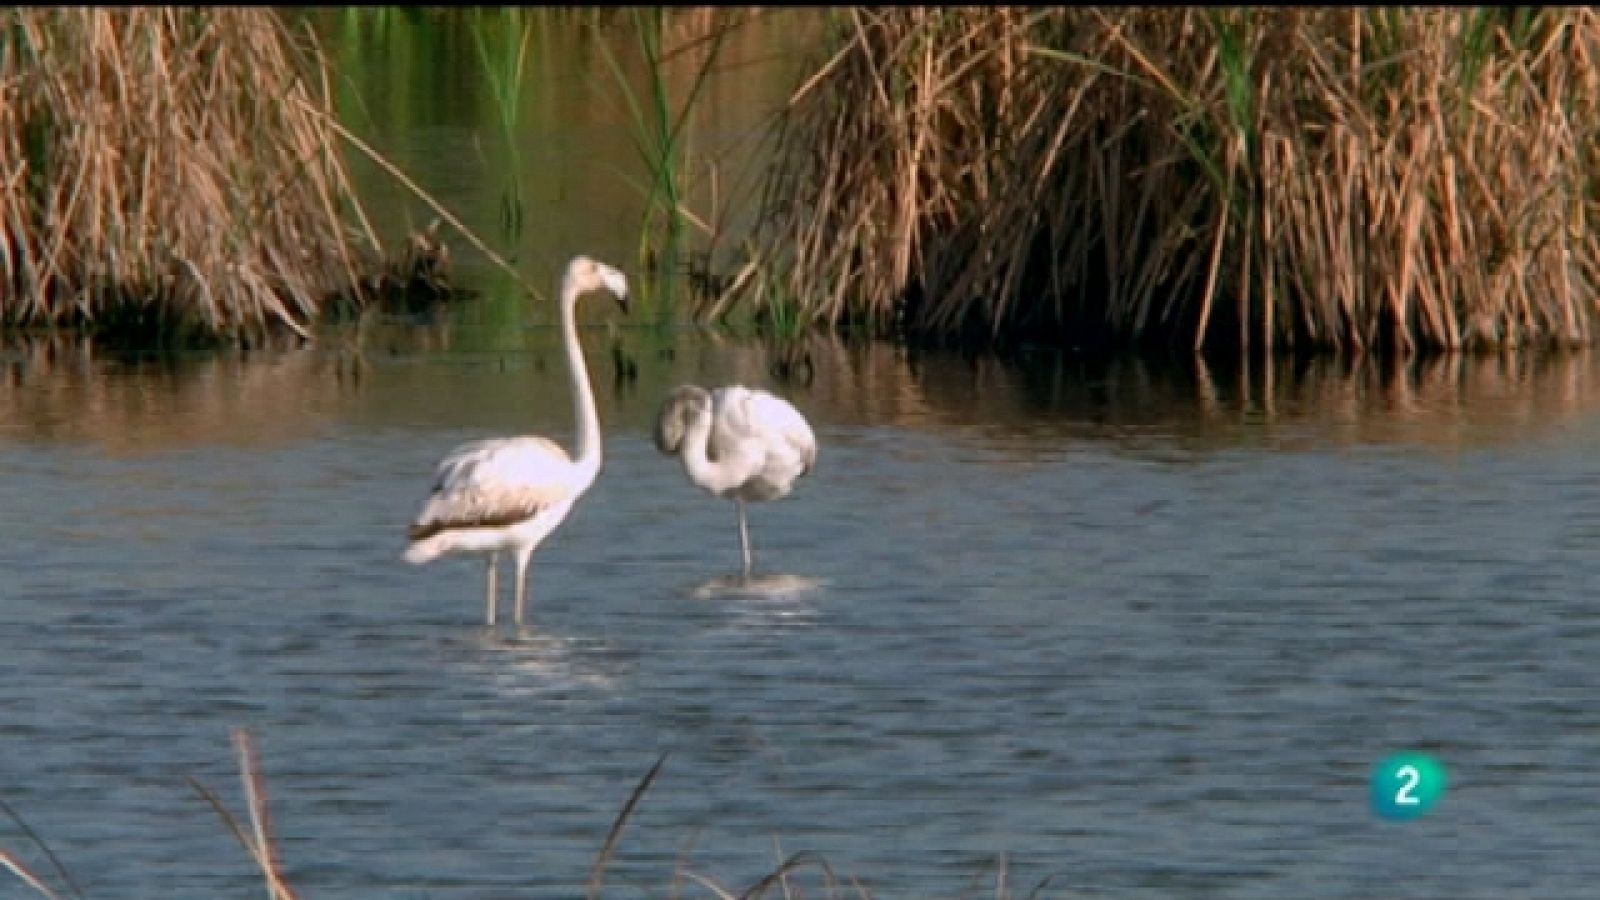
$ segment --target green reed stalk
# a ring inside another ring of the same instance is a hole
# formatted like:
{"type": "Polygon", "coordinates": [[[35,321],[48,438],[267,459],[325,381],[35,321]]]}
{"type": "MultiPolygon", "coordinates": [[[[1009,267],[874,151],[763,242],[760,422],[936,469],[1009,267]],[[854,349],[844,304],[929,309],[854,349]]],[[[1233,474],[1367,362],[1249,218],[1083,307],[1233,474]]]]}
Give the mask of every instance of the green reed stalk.
{"type": "Polygon", "coordinates": [[[514,244],[521,235],[524,216],[520,146],[517,133],[528,51],[533,30],[524,10],[512,7],[499,10],[495,20],[488,21],[484,10],[474,10],[472,32],[479,59],[495,100],[501,132],[509,157],[509,183],[501,195],[501,227],[508,241],[514,244]],[[503,38],[492,53],[485,32],[490,30],[497,32],[503,38]]]}
{"type": "Polygon", "coordinates": [[[611,46],[603,37],[598,43],[633,125],[632,141],[647,171],[648,183],[642,186],[628,178],[645,195],[646,207],[641,224],[638,250],[641,269],[656,275],[642,284],[641,299],[645,318],[663,325],[670,314],[677,278],[688,250],[686,225],[692,220],[684,207],[692,162],[692,130],[688,125],[731,27],[720,23],[707,39],[707,50],[679,107],[675,112],[667,71],[672,55],[664,54],[662,44],[666,13],[658,6],[645,11],[631,9],[630,20],[648,80],[646,95],[641,98],[632,86],[611,46]]]}

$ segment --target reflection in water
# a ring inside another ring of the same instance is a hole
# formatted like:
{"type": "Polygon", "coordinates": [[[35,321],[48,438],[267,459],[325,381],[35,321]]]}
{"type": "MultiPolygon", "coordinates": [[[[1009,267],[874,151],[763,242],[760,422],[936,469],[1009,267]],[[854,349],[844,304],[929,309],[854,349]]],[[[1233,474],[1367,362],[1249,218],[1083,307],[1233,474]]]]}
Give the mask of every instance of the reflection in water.
{"type": "MultiPolygon", "coordinates": [[[[1600,405],[1600,354],[1582,353],[1443,357],[1405,365],[1324,358],[1222,367],[1199,360],[1167,366],[1136,357],[1091,363],[1066,352],[1036,350],[1017,360],[914,351],[884,342],[851,342],[820,334],[784,343],[615,327],[586,327],[583,339],[599,391],[600,417],[606,428],[647,434],[664,393],[682,382],[762,386],[791,400],[820,430],[887,425],[975,442],[1016,462],[1084,443],[1139,454],[1204,453],[1231,448],[1406,443],[1458,448],[1529,439],[1600,405]],[[637,364],[638,378],[613,380],[605,340],[637,364]]],[[[369,426],[459,429],[473,433],[571,433],[570,404],[556,329],[526,328],[502,350],[444,348],[486,346],[470,323],[388,321],[374,313],[355,326],[329,331],[319,344],[173,360],[124,361],[74,337],[10,337],[0,345],[0,437],[21,441],[94,445],[114,455],[210,445],[265,446],[303,439],[348,418],[369,426]]],[[[822,472],[828,468],[827,442],[838,435],[823,434],[822,472]]]]}
{"type": "Polygon", "coordinates": [[[469,646],[474,652],[462,662],[473,676],[486,678],[499,695],[509,697],[566,694],[576,690],[589,690],[609,694],[617,689],[637,667],[632,657],[612,640],[559,635],[526,627],[513,631],[499,631],[487,628],[476,629],[469,646]]]}
{"type": "Polygon", "coordinates": [[[708,636],[729,635],[740,641],[777,639],[817,627],[822,617],[818,604],[832,580],[780,573],[757,574],[747,577],[735,574],[716,577],[694,586],[687,595],[697,602],[718,601],[714,615],[708,617],[708,636]]]}
{"type": "Polygon", "coordinates": [[[1593,410],[1600,399],[1600,356],[1589,352],[1508,354],[1494,357],[1450,356],[1398,365],[1367,356],[1355,362],[1327,357],[1225,366],[1199,358],[1163,363],[1136,356],[1093,362],[1066,351],[1035,349],[1014,360],[916,352],[881,344],[848,344],[826,337],[812,337],[803,345],[815,364],[816,378],[807,398],[828,420],[888,424],[1012,445],[1061,438],[1109,443],[1128,449],[1150,448],[1151,438],[1191,452],[1240,446],[1384,443],[1397,442],[1455,446],[1523,439],[1529,432],[1593,410]]]}
{"type": "Polygon", "coordinates": [[[235,350],[186,358],[128,359],[72,334],[11,336],[0,339],[0,438],[51,443],[92,444],[111,454],[130,454],[210,444],[253,446],[277,444],[309,437],[338,417],[362,386],[348,350],[337,340],[322,346],[296,346],[291,340],[250,352],[235,350]]]}
{"type": "Polygon", "coordinates": [[[743,597],[773,600],[785,600],[826,587],[827,582],[822,579],[796,575],[777,573],[766,574],[752,573],[749,577],[737,574],[719,576],[696,586],[689,593],[696,599],[713,599],[721,597],[743,597]]]}

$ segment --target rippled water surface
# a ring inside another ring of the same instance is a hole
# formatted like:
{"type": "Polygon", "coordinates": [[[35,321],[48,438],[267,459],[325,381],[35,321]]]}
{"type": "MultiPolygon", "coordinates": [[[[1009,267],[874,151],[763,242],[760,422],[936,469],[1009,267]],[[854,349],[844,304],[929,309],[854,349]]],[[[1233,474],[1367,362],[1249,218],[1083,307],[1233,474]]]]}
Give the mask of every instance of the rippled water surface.
{"type": "MultiPolygon", "coordinates": [[[[638,380],[616,382],[603,329],[586,330],[607,442],[599,482],[534,559],[531,634],[482,626],[482,566],[462,559],[409,568],[397,556],[435,460],[462,439],[534,431],[571,441],[564,368],[547,327],[529,326],[506,351],[444,351],[427,329],[395,324],[358,357],[338,345],[174,364],[121,364],[68,344],[6,350],[0,425],[0,796],[46,840],[90,897],[246,897],[262,890],[249,859],[186,776],[245,813],[230,729],[256,735],[284,872],[303,897],[577,897],[616,812],[661,753],[667,760],[629,822],[606,874],[606,897],[663,897],[686,871],[741,889],[804,849],[884,898],[993,894],[999,860],[1018,895],[1050,877],[1043,896],[1326,897],[1582,897],[1597,879],[1600,620],[1592,593],[1600,528],[1594,362],[1451,364],[1415,372],[1165,372],[1130,363],[1098,368],[1046,356],[1020,367],[816,341],[797,353],[810,377],[776,379],[767,347],[622,330],[615,341],[639,362],[638,380]],[[654,406],[672,383],[739,380],[779,389],[809,415],[823,447],[817,469],[791,498],[751,509],[761,591],[720,590],[739,562],[733,510],[696,490],[648,441],[654,406]],[[1388,823],[1369,811],[1366,780],[1376,759],[1406,747],[1435,753],[1453,778],[1440,807],[1416,822],[1388,823]]],[[[8,820],[0,844],[43,871],[46,859],[8,820]]],[[[819,869],[796,875],[815,895],[819,869]]]]}

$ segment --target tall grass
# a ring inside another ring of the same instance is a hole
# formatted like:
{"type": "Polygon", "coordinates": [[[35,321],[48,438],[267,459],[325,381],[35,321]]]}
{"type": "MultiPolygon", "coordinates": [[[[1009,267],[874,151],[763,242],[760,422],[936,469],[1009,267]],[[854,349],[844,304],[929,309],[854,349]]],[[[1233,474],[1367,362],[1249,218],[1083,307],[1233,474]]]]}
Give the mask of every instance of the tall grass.
{"type": "Polygon", "coordinates": [[[1600,277],[1600,71],[1600,14],[1590,8],[1226,9],[853,7],[842,16],[831,55],[795,93],[779,135],[781,154],[765,195],[751,262],[765,274],[743,280],[744,300],[760,306],[792,300],[805,322],[983,342],[1023,338],[1082,344],[1161,342],[1182,347],[1418,350],[1590,342],[1600,277]]]}
{"type": "Polygon", "coordinates": [[[357,290],[382,249],[365,223],[325,117],[315,113],[332,107],[318,49],[292,35],[269,10],[241,8],[21,8],[0,12],[0,254],[0,324],[14,326],[71,325],[168,337],[246,338],[285,328],[302,333],[330,298],[357,290]]]}
{"type": "Polygon", "coordinates": [[[646,201],[638,242],[639,268],[657,276],[641,283],[641,298],[644,314],[660,323],[668,313],[680,271],[687,269],[691,258],[689,227],[692,223],[714,241],[716,234],[705,218],[694,215],[687,203],[696,160],[693,150],[693,117],[728,35],[744,21],[744,14],[707,8],[675,11],[654,7],[631,9],[624,25],[614,16],[596,15],[597,45],[614,80],[616,95],[622,99],[632,127],[630,135],[647,175],[647,183],[638,186],[646,201]],[[645,83],[639,91],[609,39],[621,25],[634,35],[645,83]],[[693,64],[687,87],[680,97],[673,97],[671,68],[684,58],[693,64]],[[667,38],[673,24],[690,23],[693,36],[669,46],[667,38]]]}
{"type": "Polygon", "coordinates": [[[510,184],[501,193],[501,226],[508,240],[514,244],[521,236],[524,210],[522,198],[520,143],[517,131],[529,47],[533,32],[533,23],[527,11],[516,7],[501,9],[492,17],[482,9],[472,12],[472,33],[485,78],[492,91],[501,132],[509,157],[510,184]]]}

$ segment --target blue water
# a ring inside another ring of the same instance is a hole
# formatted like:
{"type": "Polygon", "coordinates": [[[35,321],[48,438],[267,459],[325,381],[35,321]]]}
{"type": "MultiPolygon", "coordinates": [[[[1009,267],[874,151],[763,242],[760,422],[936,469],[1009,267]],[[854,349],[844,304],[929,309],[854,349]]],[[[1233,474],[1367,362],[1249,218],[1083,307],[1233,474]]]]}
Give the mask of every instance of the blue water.
{"type": "MultiPolygon", "coordinates": [[[[1599,880],[1600,611],[1588,588],[1600,580],[1600,414],[1568,378],[1507,385],[1505,396],[1341,406],[1334,381],[1271,414],[1241,395],[1204,403],[1178,386],[1064,370],[1050,382],[1008,368],[925,358],[915,372],[887,347],[828,357],[812,385],[773,382],[755,345],[684,340],[671,358],[641,350],[641,379],[613,388],[600,337],[591,336],[608,456],[597,484],[534,559],[530,634],[482,626],[482,566],[466,559],[408,568],[397,557],[435,460],[462,439],[532,430],[571,442],[563,367],[544,331],[504,355],[399,349],[369,354],[358,381],[340,376],[328,349],[185,367],[13,364],[0,409],[0,796],[47,841],[90,898],[259,896],[262,878],[188,776],[245,816],[231,728],[256,736],[283,873],[303,898],[578,897],[615,815],[658,756],[667,760],[627,824],[605,876],[608,897],[707,896],[686,871],[742,891],[794,852],[811,851],[877,897],[993,896],[999,878],[1018,897],[1049,877],[1041,896],[1572,898],[1599,880]],[[733,509],[693,488],[648,442],[653,406],[672,383],[737,378],[779,389],[810,417],[823,449],[816,469],[789,499],[751,508],[752,538],[770,593],[716,591],[739,564],[733,509]],[[1385,822],[1368,809],[1367,778],[1377,759],[1404,748],[1434,753],[1452,777],[1439,807],[1414,822],[1385,822]]],[[[5,819],[0,846],[45,873],[45,856],[5,819]]],[[[816,897],[826,876],[807,865],[794,878],[816,897]]],[[[31,896],[1,871],[0,896],[31,896]]]]}

